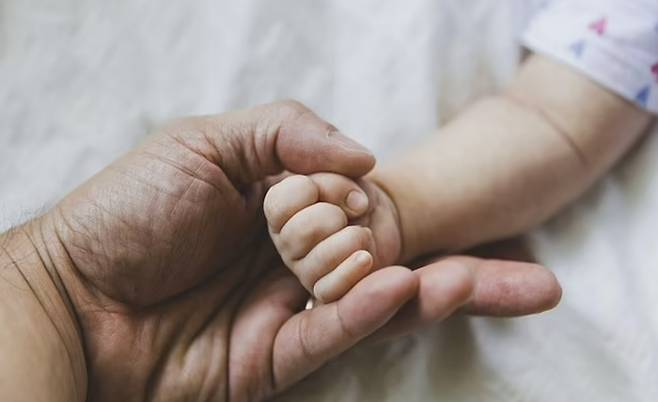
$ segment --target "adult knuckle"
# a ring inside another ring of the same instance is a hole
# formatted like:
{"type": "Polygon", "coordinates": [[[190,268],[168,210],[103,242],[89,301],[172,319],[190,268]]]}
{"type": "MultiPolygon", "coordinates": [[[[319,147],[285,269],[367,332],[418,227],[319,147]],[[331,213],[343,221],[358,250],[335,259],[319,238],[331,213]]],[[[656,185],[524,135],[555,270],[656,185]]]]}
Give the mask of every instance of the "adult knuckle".
{"type": "Polygon", "coordinates": [[[334,303],[334,312],[336,319],[343,337],[349,339],[355,339],[359,337],[359,332],[356,328],[352,328],[352,326],[348,324],[348,320],[346,320],[341,308],[342,304],[340,303],[334,303]]]}
{"type": "Polygon", "coordinates": [[[273,106],[285,114],[288,114],[294,116],[300,116],[309,112],[310,111],[304,104],[297,100],[293,99],[286,99],[275,102],[273,106]]]}
{"type": "Polygon", "coordinates": [[[307,315],[302,315],[298,321],[297,330],[297,336],[299,344],[300,349],[303,357],[308,363],[312,363],[315,359],[315,355],[312,348],[310,343],[311,337],[311,329],[310,324],[308,320],[307,315]]]}

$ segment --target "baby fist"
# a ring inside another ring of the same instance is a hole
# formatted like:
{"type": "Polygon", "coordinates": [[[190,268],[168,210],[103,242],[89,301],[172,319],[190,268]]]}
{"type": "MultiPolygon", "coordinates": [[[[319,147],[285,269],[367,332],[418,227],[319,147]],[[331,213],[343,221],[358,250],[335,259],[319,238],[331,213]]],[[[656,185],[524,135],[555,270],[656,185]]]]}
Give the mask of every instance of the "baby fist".
{"type": "Polygon", "coordinates": [[[284,262],[297,277],[306,289],[322,302],[331,302],[341,297],[353,286],[375,268],[395,262],[400,252],[400,238],[395,208],[389,198],[374,184],[366,181],[355,182],[347,177],[331,173],[321,173],[307,176],[290,176],[271,188],[265,199],[264,208],[271,237],[284,262]]]}

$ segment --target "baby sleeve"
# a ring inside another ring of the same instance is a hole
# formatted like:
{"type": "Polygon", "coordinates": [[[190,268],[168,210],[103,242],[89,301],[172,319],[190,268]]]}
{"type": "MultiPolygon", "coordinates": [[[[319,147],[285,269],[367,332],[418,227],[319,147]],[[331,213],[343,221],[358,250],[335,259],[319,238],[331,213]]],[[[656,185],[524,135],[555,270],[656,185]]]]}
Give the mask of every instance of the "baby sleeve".
{"type": "Polygon", "coordinates": [[[523,44],[532,51],[552,57],[577,69],[608,89],[654,113],[658,113],[658,0],[556,0],[542,2],[522,37],[523,44]]]}

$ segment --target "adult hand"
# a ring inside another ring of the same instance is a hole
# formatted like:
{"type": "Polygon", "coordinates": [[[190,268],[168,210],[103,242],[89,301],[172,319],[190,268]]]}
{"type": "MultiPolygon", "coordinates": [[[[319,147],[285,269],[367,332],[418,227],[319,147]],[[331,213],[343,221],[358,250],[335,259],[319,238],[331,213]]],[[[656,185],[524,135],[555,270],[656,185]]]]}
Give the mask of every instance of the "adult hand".
{"type": "Polygon", "coordinates": [[[270,242],[262,215],[262,197],[276,175],[286,171],[302,174],[329,171],[357,178],[368,172],[375,162],[371,154],[296,102],[283,102],[216,116],[190,118],[173,123],[75,190],[52,210],[23,229],[44,262],[61,299],[40,301],[62,338],[72,367],[87,366],[84,370],[71,369],[77,399],[99,401],[260,400],[281,391],[366,337],[395,335],[446,316],[461,308],[473,313],[505,315],[534,313],[553,306],[559,300],[559,285],[548,271],[534,264],[479,259],[472,257],[448,257],[415,271],[400,267],[386,267],[361,280],[342,300],[303,311],[308,294],[295,278],[282,266],[270,242]],[[70,306],[73,328],[66,328],[66,307],[70,306]]]}

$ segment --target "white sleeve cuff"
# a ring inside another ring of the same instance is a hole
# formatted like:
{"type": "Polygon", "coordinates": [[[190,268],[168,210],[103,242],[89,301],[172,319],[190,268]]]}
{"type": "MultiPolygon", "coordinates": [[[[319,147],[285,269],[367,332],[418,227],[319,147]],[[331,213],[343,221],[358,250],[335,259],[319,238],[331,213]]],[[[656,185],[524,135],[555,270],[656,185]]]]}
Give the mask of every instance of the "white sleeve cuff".
{"type": "Polygon", "coordinates": [[[523,44],[530,49],[563,62],[582,72],[596,82],[625,98],[654,113],[658,113],[658,2],[639,0],[632,1],[616,0],[590,1],[582,0],[557,0],[544,6],[532,20],[529,27],[522,37],[523,44]]]}

